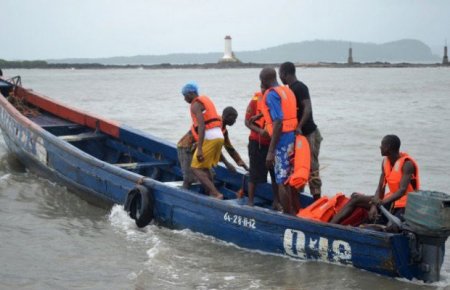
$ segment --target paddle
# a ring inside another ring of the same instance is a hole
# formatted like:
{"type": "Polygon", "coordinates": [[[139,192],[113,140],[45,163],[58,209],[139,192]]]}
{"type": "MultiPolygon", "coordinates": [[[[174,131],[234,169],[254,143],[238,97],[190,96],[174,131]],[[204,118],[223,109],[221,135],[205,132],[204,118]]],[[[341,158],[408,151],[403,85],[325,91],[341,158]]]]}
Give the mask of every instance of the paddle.
{"type": "Polygon", "coordinates": [[[383,205],[379,205],[378,207],[380,210],[389,221],[395,225],[401,230],[403,229],[402,223],[400,219],[389,212],[383,205]]]}

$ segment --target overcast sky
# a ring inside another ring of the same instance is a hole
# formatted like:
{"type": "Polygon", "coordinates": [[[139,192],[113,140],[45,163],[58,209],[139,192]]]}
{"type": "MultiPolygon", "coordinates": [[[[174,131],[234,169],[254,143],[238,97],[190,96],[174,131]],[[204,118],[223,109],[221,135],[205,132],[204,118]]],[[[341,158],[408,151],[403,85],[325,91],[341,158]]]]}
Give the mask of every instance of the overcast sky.
{"type": "Polygon", "coordinates": [[[0,59],[50,59],[54,58],[126,56],[186,52],[223,52],[225,34],[233,37],[233,50],[238,51],[261,49],[286,43],[317,39],[380,43],[407,38],[418,39],[431,46],[443,46],[446,39],[450,41],[450,0],[307,0],[125,0],[0,0],[0,59]]]}

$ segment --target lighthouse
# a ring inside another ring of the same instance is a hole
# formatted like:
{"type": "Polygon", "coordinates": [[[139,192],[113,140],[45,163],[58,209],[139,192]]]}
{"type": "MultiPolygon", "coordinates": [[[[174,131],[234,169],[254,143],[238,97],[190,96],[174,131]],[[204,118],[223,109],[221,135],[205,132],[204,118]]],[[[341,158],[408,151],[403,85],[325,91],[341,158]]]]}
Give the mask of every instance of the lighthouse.
{"type": "Polygon", "coordinates": [[[442,64],[445,65],[449,65],[448,57],[447,48],[447,41],[444,48],[444,55],[442,64]]]}
{"type": "Polygon", "coordinates": [[[232,40],[231,36],[227,35],[224,40],[225,40],[224,54],[222,58],[218,61],[221,62],[239,62],[239,61],[235,56],[232,50],[232,40]]]}
{"type": "Polygon", "coordinates": [[[353,60],[352,51],[351,42],[349,45],[348,56],[347,63],[348,65],[352,65],[353,64],[353,60]]]}

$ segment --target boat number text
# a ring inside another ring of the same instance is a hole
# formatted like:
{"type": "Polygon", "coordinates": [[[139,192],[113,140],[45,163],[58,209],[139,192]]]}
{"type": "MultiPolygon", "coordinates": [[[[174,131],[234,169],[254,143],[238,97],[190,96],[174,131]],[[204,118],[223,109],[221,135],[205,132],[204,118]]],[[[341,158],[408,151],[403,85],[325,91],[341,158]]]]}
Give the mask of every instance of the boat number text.
{"type": "Polygon", "coordinates": [[[285,231],[283,240],[285,253],[290,256],[305,259],[313,259],[346,264],[352,264],[352,252],[350,244],[348,242],[336,239],[330,239],[314,235],[307,235],[303,232],[298,230],[286,229],[285,231]]]}
{"type": "Polygon", "coordinates": [[[230,215],[227,211],[224,215],[224,221],[241,226],[253,229],[256,229],[256,223],[255,219],[251,218],[244,217],[239,215],[231,214],[230,215]]]}

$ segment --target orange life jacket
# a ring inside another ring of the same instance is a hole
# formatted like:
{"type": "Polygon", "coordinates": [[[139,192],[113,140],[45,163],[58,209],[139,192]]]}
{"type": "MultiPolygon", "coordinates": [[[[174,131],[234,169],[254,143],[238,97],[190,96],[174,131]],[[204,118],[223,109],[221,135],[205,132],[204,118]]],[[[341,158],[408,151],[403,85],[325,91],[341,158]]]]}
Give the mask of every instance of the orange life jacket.
{"type": "Polygon", "coordinates": [[[195,103],[198,102],[203,105],[204,109],[202,113],[203,115],[205,125],[205,129],[209,129],[217,127],[222,127],[221,117],[218,115],[214,104],[210,98],[206,96],[197,96],[191,103],[191,114],[192,122],[191,131],[195,140],[198,141],[198,122],[196,116],[192,112],[192,108],[195,103]]]}
{"type": "MultiPolygon", "coordinates": [[[[256,115],[257,115],[263,112],[262,111],[263,95],[260,91],[256,92],[255,93],[253,99],[257,101],[257,108],[256,115]]],[[[266,122],[265,121],[264,116],[262,116],[262,117],[255,121],[255,123],[258,127],[263,128],[264,128],[266,122]]]]}
{"type": "Polygon", "coordinates": [[[269,108],[266,103],[267,97],[270,91],[274,90],[280,97],[281,101],[281,108],[283,113],[282,128],[282,133],[288,132],[295,131],[298,123],[297,116],[297,109],[296,98],[294,94],[288,87],[284,86],[276,86],[278,87],[273,87],[267,90],[266,91],[263,97],[263,100],[261,104],[261,110],[263,114],[266,124],[266,129],[271,137],[273,133],[273,124],[269,108]]]}
{"type": "Polygon", "coordinates": [[[400,158],[395,162],[394,166],[392,166],[389,159],[385,156],[383,163],[383,167],[385,178],[385,182],[389,187],[390,192],[385,195],[384,200],[390,196],[398,190],[400,186],[400,182],[403,175],[402,169],[404,164],[406,160],[410,160],[413,164],[415,168],[415,172],[412,177],[410,183],[407,188],[406,193],[399,199],[394,203],[394,208],[402,208],[406,206],[408,193],[420,189],[419,172],[418,165],[415,160],[410,157],[407,153],[400,152],[400,158]],[[412,187],[414,183],[415,187],[412,187]]]}
{"type": "Polygon", "coordinates": [[[297,214],[298,217],[320,221],[326,222],[330,221],[333,216],[340,210],[342,209],[349,200],[343,193],[338,193],[333,197],[329,197],[325,196],[320,198],[306,208],[300,210],[297,214]]]}
{"type": "Polygon", "coordinates": [[[306,137],[302,135],[296,135],[294,156],[293,168],[294,168],[293,172],[286,181],[285,184],[288,184],[293,187],[297,189],[304,186],[308,182],[310,174],[310,167],[311,161],[310,148],[309,143],[306,137]]]}

